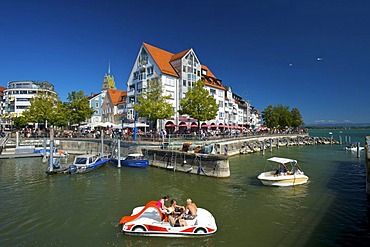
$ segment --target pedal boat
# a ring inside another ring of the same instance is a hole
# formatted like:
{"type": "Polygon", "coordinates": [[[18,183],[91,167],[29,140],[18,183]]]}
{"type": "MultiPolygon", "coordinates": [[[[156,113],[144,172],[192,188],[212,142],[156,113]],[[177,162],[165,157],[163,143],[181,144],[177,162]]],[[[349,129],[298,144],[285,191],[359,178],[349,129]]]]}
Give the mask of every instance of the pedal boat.
{"type": "Polygon", "coordinates": [[[208,236],[214,234],[217,230],[215,219],[211,213],[205,209],[199,207],[196,216],[193,220],[186,220],[187,226],[172,226],[166,217],[162,220],[163,216],[159,209],[156,207],[157,201],[150,201],[144,206],[134,208],[131,215],[122,217],[119,223],[121,224],[123,233],[130,235],[150,236],[169,237],[185,237],[208,236]]]}

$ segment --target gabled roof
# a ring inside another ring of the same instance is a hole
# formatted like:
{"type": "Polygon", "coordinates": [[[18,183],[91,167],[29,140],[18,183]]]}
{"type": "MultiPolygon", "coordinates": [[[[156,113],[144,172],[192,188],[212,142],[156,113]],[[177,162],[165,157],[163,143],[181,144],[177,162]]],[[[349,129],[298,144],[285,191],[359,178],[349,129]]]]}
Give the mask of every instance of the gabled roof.
{"type": "Polygon", "coordinates": [[[188,49],[183,51],[172,56],[171,60],[169,61],[174,61],[179,59],[181,58],[191,50],[191,48],[188,49]]]}
{"type": "Polygon", "coordinates": [[[151,56],[161,71],[162,73],[170,75],[177,77],[179,76],[175,70],[170,63],[171,59],[172,58],[174,54],[169,52],[153,46],[146,43],[142,43],[151,56]]]}
{"type": "Polygon", "coordinates": [[[205,75],[201,74],[202,78],[202,79],[205,83],[205,85],[216,88],[220,89],[225,90],[225,88],[222,84],[220,79],[217,79],[214,75],[209,69],[206,65],[201,65],[201,69],[202,69],[207,71],[207,75],[205,75]]]}
{"type": "Polygon", "coordinates": [[[122,99],[127,97],[127,91],[111,89],[107,89],[107,94],[108,94],[113,105],[116,106],[119,104],[126,103],[122,99]]]}

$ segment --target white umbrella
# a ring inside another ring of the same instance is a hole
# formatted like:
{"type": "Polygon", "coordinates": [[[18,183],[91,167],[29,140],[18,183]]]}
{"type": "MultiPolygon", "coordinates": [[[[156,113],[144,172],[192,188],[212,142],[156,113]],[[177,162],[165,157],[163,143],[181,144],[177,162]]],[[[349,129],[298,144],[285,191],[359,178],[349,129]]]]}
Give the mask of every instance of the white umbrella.
{"type": "MultiPolygon", "coordinates": [[[[134,128],[134,123],[124,123],[123,126],[123,128],[134,128]]],[[[139,127],[149,127],[149,125],[144,123],[136,123],[136,127],[138,128],[139,127]]]]}

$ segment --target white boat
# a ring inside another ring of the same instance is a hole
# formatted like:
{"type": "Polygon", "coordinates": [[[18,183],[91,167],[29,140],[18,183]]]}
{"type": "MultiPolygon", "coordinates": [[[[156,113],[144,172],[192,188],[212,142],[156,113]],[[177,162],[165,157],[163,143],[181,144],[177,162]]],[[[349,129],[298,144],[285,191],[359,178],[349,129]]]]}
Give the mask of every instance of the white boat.
{"type": "Polygon", "coordinates": [[[150,201],[144,206],[134,208],[131,215],[122,217],[119,224],[122,224],[122,231],[127,234],[132,235],[150,236],[171,237],[184,237],[205,236],[214,234],[217,230],[215,219],[211,213],[205,209],[201,208],[197,208],[197,214],[195,218],[191,220],[186,220],[186,226],[172,226],[170,222],[166,218],[162,221],[162,214],[156,206],[157,202],[155,201],[150,201]]]}
{"type": "Polygon", "coordinates": [[[297,161],[292,159],[276,157],[271,158],[267,159],[267,164],[269,165],[274,169],[261,173],[258,178],[264,185],[273,186],[292,186],[304,184],[308,182],[309,178],[308,176],[304,175],[304,172],[300,168],[297,161]]]}
{"type": "MultiPolygon", "coordinates": [[[[347,145],[346,145],[344,149],[344,150],[349,151],[357,152],[357,143],[352,143],[347,145]]],[[[364,149],[364,147],[359,146],[359,151],[365,150],[364,149]]]]}

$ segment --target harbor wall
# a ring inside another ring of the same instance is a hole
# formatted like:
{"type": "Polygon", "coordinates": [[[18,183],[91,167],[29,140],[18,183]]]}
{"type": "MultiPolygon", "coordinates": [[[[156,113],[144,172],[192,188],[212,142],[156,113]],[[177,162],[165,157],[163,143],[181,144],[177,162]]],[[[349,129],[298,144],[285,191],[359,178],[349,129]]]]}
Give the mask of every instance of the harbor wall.
{"type": "Polygon", "coordinates": [[[311,137],[307,135],[288,135],[284,136],[269,136],[249,138],[242,138],[235,140],[228,140],[217,142],[215,145],[215,154],[222,154],[230,156],[241,154],[245,154],[257,152],[262,152],[267,149],[277,148],[284,147],[292,146],[309,145],[315,145],[330,144],[334,145],[339,144],[339,142],[330,138],[320,137],[311,137]]]}
{"type": "Polygon", "coordinates": [[[149,162],[151,166],[153,166],[170,170],[184,172],[188,173],[221,178],[225,178],[230,176],[230,172],[229,161],[228,156],[224,155],[212,154],[188,153],[177,150],[153,149],[144,148],[142,149],[144,156],[149,157],[149,162]]]}

